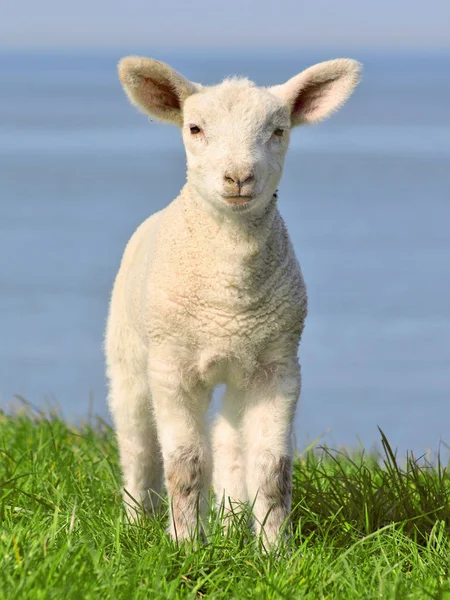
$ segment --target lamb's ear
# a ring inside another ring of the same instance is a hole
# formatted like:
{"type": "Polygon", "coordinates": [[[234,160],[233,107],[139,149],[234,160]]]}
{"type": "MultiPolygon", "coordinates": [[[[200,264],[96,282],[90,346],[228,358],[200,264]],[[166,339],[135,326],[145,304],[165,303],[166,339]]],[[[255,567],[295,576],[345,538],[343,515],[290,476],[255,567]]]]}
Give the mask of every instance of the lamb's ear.
{"type": "Polygon", "coordinates": [[[350,59],[337,59],[316,64],[290,79],[284,84],[270,88],[270,92],[282,99],[291,106],[291,122],[292,126],[317,122],[327,117],[343,105],[351,94],[358,82],[361,69],[360,63],[350,59]]]}
{"type": "Polygon", "coordinates": [[[130,100],[134,104],[141,110],[159,120],[176,124],[181,126],[183,122],[182,111],[182,106],[187,97],[199,90],[201,86],[189,81],[165,63],[152,59],[137,57],[126,57],[121,60],[118,67],[119,77],[124,89],[130,100]]]}

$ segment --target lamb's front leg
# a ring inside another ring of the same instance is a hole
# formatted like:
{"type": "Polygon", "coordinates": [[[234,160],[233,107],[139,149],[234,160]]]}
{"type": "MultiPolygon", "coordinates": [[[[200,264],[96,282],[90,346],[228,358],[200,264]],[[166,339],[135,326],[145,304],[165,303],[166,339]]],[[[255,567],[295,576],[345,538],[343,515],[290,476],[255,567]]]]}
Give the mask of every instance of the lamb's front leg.
{"type": "Polygon", "coordinates": [[[193,538],[201,526],[197,521],[206,513],[211,477],[211,454],[206,431],[205,414],[209,404],[211,392],[198,383],[186,387],[186,382],[182,381],[174,360],[166,361],[152,359],[149,368],[149,378],[153,401],[159,440],[163,457],[166,486],[169,498],[170,514],[169,532],[173,538],[179,541],[193,538]]]}
{"type": "Polygon", "coordinates": [[[244,427],[246,442],[246,465],[248,497],[253,506],[256,535],[263,533],[263,540],[267,549],[279,539],[281,529],[288,519],[291,507],[292,491],[292,462],[293,456],[292,429],[296,405],[300,390],[300,369],[296,357],[287,369],[283,369],[283,375],[277,377],[265,388],[255,388],[250,396],[244,419],[244,427]]]}

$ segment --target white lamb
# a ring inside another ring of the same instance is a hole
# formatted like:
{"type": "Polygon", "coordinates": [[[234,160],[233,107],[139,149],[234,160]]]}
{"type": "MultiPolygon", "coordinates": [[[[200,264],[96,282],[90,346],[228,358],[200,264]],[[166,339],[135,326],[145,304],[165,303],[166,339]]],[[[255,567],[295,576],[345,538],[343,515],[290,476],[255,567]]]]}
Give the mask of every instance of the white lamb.
{"type": "Polygon", "coordinates": [[[253,506],[256,534],[263,534],[267,545],[275,543],[290,511],[292,488],[292,427],[301,381],[297,351],[307,311],[306,287],[283,220],[278,211],[276,191],[281,176],[292,127],[321,120],[345,103],[359,80],[360,64],[345,58],[314,65],[281,85],[263,89],[246,79],[232,78],[209,88],[189,81],[161,61],[130,56],[119,63],[119,76],[130,101],[152,117],[181,126],[187,157],[187,182],[178,197],[165,209],[147,219],[133,235],[126,248],[112,294],[106,337],[107,370],[110,383],[109,403],[116,427],[129,514],[133,516],[141,505],[149,512],[157,503],[164,475],[170,506],[170,534],[180,541],[197,532],[197,516],[204,510],[212,478],[216,498],[229,512],[235,503],[249,501],[253,506]],[[205,419],[213,388],[220,382],[227,386],[210,442],[205,419]]]}

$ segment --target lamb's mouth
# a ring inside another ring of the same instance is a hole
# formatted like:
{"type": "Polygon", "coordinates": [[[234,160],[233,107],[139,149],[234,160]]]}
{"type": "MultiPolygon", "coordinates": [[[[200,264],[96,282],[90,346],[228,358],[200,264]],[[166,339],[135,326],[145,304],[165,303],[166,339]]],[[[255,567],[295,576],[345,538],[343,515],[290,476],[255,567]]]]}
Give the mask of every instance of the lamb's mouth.
{"type": "Polygon", "coordinates": [[[234,205],[241,205],[245,204],[249,202],[253,199],[253,196],[246,196],[236,195],[234,196],[223,196],[224,200],[228,203],[234,205]]]}

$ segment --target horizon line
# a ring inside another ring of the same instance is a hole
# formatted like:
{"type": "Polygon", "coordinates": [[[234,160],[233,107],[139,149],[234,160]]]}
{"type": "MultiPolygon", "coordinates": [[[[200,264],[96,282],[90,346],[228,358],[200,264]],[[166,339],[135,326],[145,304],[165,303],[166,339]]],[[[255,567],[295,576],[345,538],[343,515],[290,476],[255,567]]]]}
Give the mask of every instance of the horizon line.
{"type": "Polygon", "coordinates": [[[259,53],[283,53],[296,51],[317,53],[322,51],[356,52],[380,54],[406,54],[410,55],[427,54],[450,54],[450,45],[423,45],[417,46],[403,45],[399,46],[387,45],[331,44],[267,45],[259,45],[253,44],[238,46],[213,45],[153,44],[138,43],[90,45],[75,45],[5,44],[0,44],[0,53],[7,52],[27,52],[52,53],[56,52],[67,53],[89,53],[94,52],[107,54],[117,52],[145,52],[157,50],[175,52],[184,52],[188,51],[197,52],[208,51],[208,53],[226,53],[234,55],[244,52],[248,55],[259,53]]]}

